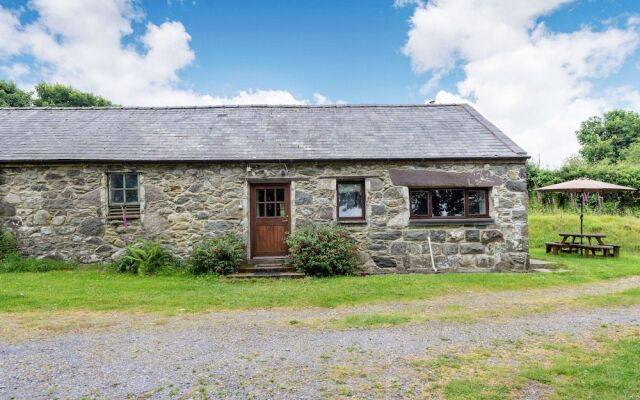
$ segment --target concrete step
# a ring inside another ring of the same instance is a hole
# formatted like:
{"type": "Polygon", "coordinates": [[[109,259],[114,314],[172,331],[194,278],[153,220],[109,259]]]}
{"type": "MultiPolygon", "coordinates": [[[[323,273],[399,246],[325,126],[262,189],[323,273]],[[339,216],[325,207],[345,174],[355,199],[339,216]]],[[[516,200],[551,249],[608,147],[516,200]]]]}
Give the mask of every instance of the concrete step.
{"type": "Polygon", "coordinates": [[[265,264],[259,265],[246,265],[238,268],[238,273],[262,273],[271,272],[275,273],[290,272],[297,272],[296,268],[287,266],[280,264],[273,264],[269,265],[265,264]]]}
{"type": "Polygon", "coordinates": [[[290,278],[288,279],[297,278],[304,278],[306,274],[298,272],[261,272],[255,273],[251,273],[236,273],[228,275],[227,274],[227,278],[238,279],[246,279],[269,278],[273,279],[284,278],[290,278]]]}
{"type": "Polygon", "coordinates": [[[267,258],[254,258],[250,260],[248,260],[248,263],[252,265],[284,265],[286,258],[284,257],[269,257],[267,258]]]}

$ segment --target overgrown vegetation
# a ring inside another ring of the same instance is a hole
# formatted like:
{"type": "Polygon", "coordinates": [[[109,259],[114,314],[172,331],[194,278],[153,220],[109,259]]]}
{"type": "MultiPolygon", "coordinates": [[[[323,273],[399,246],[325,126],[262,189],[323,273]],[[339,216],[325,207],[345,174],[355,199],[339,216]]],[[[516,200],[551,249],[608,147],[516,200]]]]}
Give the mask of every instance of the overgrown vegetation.
{"type": "Polygon", "coordinates": [[[245,260],[245,249],[244,242],[235,234],[228,233],[218,237],[208,238],[195,247],[189,263],[190,267],[192,273],[197,275],[209,273],[224,275],[236,272],[238,268],[245,260]]]}
{"type": "Polygon", "coordinates": [[[0,260],[2,260],[8,256],[13,255],[18,253],[17,241],[16,241],[15,237],[12,233],[7,231],[5,232],[0,231],[0,260]]]}
{"type": "Polygon", "coordinates": [[[169,251],[156,242],[150,241],[142,241],[141,243],[127,246],[124,251],[123,255],[109,265],[109,269],[114,272],[135,274],[142,275],[156,274],[163,271],[172,270],[174,265],[174,259],[169,251]]]}
{"type": "Polygon", "coordinates": [[[311,225],[293,233],[286,239],[290,254],[287,262],[308,275],[318,277],[340,275],[350,275],[354,273],[358,263],[357,254],[357,242],[345,228],[328,225],[311,225]]]}

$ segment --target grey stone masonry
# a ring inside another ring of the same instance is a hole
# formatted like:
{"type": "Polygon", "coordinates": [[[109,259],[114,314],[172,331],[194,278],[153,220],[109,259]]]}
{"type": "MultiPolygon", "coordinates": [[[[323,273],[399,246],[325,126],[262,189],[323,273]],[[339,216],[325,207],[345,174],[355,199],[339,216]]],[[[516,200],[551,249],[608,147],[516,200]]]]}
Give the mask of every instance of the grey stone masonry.
{"type": "Polygon", "coordinates": [[[523,161],[497,161],[485,162],[467,161],[395,162],[375,161],[363,162],[334,161],[330,162],[250,163],[159,163],[125,164],[103,163],[68,164],[0,164],[0,227],[15,232],[22,252],[30,256],[70,259],[85,263],[109,261],[127,244],[144,239],[157,240],[180,256],[187,257],[195,245],[205,237],[231,231],[249,241],[249,210],[248,197],[250,181],[291,181],[291,230],[313,223],[336,223],[336,179],[365,180],[366,200],[366,223],[344,225],[359,241],[362,269],[372,273],[434,272],[431,263],[432,256],[438,271],[524,271],[528,265],[527,194],[523,189],[526,179],[523,161]],[[389,173],[391,169],[410,169],[467,173],[480,171],[498,183],[489,189],[489,217],[482,220],[447,221],[438,225],[424,221],[414,221],[409,219],[409,187],[392,185],[389,173]],[[121,220],[107,221],[107,172],[139,172],[141,218],[130,221],[126,229],[121,220]]]}

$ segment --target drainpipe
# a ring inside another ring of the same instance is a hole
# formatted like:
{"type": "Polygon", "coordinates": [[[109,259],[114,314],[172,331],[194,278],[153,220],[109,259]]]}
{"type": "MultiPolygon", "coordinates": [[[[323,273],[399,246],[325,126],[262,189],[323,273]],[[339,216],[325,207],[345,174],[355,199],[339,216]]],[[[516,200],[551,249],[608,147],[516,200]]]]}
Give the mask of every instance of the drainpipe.
{"type": "Polygon", "coordinates": [[[429,246],[430,254],[432,268],[436,274],[437,273],[439,272],[437,268],[436,267],[433,254],[432,246],[430,238],[430,233],[428,236],[428,242],[429,246]]]}

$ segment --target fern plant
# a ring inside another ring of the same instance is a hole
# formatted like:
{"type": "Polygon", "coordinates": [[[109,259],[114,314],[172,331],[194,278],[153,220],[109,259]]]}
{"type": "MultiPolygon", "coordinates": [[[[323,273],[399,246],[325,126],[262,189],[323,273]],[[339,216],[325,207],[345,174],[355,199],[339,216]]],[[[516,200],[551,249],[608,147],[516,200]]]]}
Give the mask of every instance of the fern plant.
{"type": "Polygon", "coordinates": [[[149,274],[155,274],[165,267],[169,266],[173,263],[173,258],[169,251],[161,246],[158,242],[150,241],[143,241],[138,244],[127,246],[124,255],[119,259],[112,263],[111,268],[114,272],[130,273],[142,275],[149,274]]]}

